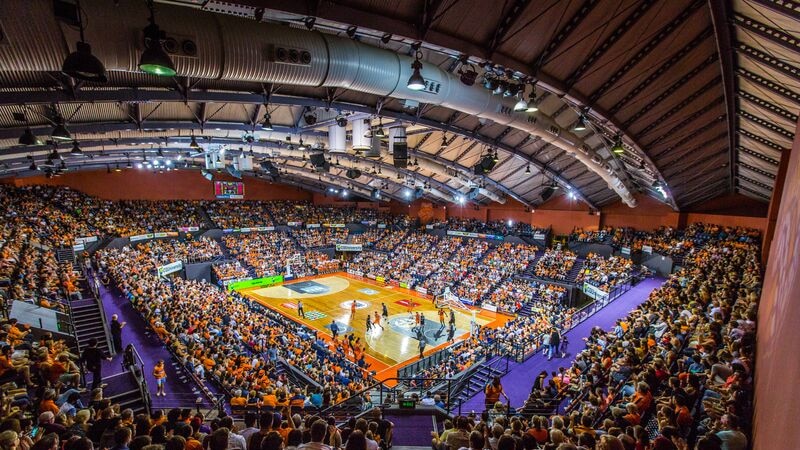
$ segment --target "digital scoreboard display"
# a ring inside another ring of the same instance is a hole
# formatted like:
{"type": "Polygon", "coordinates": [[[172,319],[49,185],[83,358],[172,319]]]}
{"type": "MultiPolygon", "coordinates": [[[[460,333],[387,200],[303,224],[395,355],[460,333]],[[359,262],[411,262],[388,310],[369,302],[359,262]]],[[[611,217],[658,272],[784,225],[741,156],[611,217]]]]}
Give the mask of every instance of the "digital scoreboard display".
{"type": "Polygon", "coordinates": [[[219,199],[244,199],[244,182],[215,181],[214,184],[215,196],[219,199]]]}

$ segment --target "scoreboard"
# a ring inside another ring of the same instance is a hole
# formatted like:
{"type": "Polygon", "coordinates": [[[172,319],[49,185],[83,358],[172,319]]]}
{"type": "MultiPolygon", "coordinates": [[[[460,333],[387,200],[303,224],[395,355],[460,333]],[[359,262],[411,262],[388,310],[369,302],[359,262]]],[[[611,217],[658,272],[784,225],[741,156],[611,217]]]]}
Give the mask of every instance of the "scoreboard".
{"type": "Polygon", "coordinates": [[[215,181],[214,184],[215,196],[219,199],[244,199],[244,182],[215,181]]]}

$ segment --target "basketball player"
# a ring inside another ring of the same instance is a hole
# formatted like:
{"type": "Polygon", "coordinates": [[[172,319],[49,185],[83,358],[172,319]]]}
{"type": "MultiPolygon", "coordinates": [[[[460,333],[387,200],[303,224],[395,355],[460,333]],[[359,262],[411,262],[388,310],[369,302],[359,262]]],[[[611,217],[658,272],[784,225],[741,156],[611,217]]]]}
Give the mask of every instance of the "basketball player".
{"type": "Polygon", "coordinates": [[[456,318],[454,312],[455,311],[451,309],[450,312],[450,319],[449,321],[450,325],[454,327],[455,326],[456,318]]]}
{"type": "Polygon", "coordinates": [[[451,344],[454,340],[455,328],[454,324],[451,324],[448,331],[448,342],[451,342],[451,344]]]}
{"type": "Polygon", "coordinates": [[[297,309],[299,317],[304,318],[305,318],[303,305],[302,300],[298,300],[297,305],[297,309]]]}
{"type": "Polygon", "coordinates": [[[441,328],[444,328],[445,326],[445,313],[443,308],[442,308],[438,310],[439,322],[441,326],[441,328]]]}
{"type": "Polygon", "coordinates": [[[415,327],[411,329],[414,330],[419,330],[420,328],[420,314],[418,311],[415,316],[415,327]]]}
{"type": "Polygon", "coordinates": [[[388,320],[388,311],[387,307],[385,303],[382,303],[382,315],[384,320],[388,320]]]}
{"type": "Polygon", "coordinates": [[[374,314],[374,325],[378,326],[383,330],[385,330],[381,322],[381,317],[378,312],[379,311],[375,311],[374,314]]]}
{"type": "Polygon", "coordinates": [[[425,329],[425,317],[423,312],[421,315],[420,313],[420,319],[419,321],[420,329],[423,330],[425,329]]]}
{"type": "Polygon", "coordinates": [[[372,326],[371,318],[370,314],[367,314],[366,317],[366,323],[365,321],[366,327],[366,331],[367,333],[371,332],[373,327],[372,326]]]}
{"type": "Polygon", "coordinates": [[[356,312],[357,306],[356,300],[353,300],[351,304],[351,316],[354,316],[356,312]]]}

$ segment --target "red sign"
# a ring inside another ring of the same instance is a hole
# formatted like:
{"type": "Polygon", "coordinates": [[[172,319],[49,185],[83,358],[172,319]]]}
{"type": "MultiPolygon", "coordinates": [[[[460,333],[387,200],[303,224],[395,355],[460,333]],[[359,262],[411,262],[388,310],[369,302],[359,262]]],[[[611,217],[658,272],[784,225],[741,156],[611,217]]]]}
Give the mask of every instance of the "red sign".
{"type": "Polygon", "coordinates": [[[282,303],[281,306],[285,308],[291,309],[295,309],[297,308],[297,304],[293,303],[282,303]]]}

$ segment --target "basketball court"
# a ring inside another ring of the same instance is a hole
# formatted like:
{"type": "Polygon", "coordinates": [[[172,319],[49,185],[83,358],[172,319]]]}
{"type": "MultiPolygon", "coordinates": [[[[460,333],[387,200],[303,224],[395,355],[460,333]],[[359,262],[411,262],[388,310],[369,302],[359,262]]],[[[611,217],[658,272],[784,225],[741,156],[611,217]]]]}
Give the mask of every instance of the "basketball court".
{"type": "MultiPolygon", "coordinates": [[[[419,358],[417,326],[414,315],[418,312],[426,316],[423,334],[426,341],[426,355],[447,345],[450,308],[446,309],[445,326],[440,325],[438,311],[432,300],[423,297],[414,291],[380,283],[342,273],[337,273],[320,277],[303,279],[266,288],[253,288],[239,291],[247,296],[291,319],[313,328],[329,340],[331,336],[330,326],[335,321],[339,329],[339,336],[352,333],[366,343],[365,358],[380,380],[395,377],[397,369],[419,358]],[[380,317],[383,303],[387,306],[388,319],[381,318],[382,328],[374,324],[375,311],[380,317]],[[306,318],[299,317],[297,309],[298,301],[302,301],[306,318]],[[367,332],[366,319],[368,313],[373,323],[372,330],[367,332]],[[351,313],[354,300],[356,305],[355,314],[351,313]]],[[[506,315],[480,310],[471,310],[460,308],[451,308],[455,314],[455,341],[468,338],[472,319],[480,326],[499,327],[512,318],[506,315]]]]}

